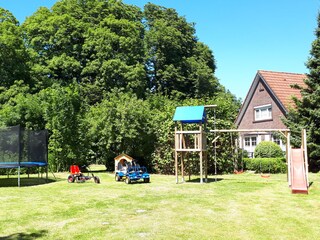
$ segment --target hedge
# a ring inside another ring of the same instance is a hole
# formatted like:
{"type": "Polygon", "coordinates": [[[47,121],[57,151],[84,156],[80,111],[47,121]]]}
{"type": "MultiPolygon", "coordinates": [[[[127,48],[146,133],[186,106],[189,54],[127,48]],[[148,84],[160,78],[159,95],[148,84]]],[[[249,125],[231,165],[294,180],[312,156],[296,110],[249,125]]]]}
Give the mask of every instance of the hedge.
{"type": "Polygon", "coordinates": [[[257,173],[286,173],[287,169],[286,161],[285,158],[245,158],[243,159],[244,165],[244,169],[247,170],[251,170],[256,172],[257,173]]]}

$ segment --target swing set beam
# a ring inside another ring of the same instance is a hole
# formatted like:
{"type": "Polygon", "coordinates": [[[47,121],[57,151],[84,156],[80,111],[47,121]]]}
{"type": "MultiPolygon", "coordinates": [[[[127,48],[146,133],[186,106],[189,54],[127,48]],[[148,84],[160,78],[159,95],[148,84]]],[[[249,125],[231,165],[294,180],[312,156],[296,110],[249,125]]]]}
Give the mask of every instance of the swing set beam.
{"type": "Polygon", "coordinates": [[[217,130],[210,130],[211,133],[215,133],[232,132],[284,132],[286,133],[291,131],[288,129],[219,129],[217,130]]]}

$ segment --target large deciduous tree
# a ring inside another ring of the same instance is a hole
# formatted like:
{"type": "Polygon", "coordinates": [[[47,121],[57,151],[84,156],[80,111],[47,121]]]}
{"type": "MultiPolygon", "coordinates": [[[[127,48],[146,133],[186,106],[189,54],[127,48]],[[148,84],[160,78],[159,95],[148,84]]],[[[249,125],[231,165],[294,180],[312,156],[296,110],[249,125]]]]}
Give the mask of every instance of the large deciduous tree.
{"type": "Polygon", "coordinates": [[[0,7],[0,87],[8,88],[14,84],[15,80],[23,80],[29,83],[29,73],[27,65],[27,61],[28,57],[24,44],[22,34],[19,23],[13,15],[8,11],[0,7]]]}
{"type": "Polygon", "coordinates": [[[161,7],[150,3],[145,6],[144,11],[147,29],[145,38],[146,56],[146,63],[149,83],[149,87],[152,92],[156,92],[164,94],[168,96],[174,96],[183,99],[189,97],[194,97],[199,98],[210,95],[212,96],[217,92],[218,82],[214,76],[214,72],[216,67],[212,53],[208,47],[198,41],[195,35],[195,31],[194,24],[188,23],[184,17],[180,17],[174,9],[161,7]]]}
{"type": "Polygon", "coordinates": [[[0,9],[0,126],[19,124],[27,128],[38,129],[46,127],[50,131],[49,148],[49,162],[54,170],[66,170],[70,164],[106,163],[109,168],[113,166],[113,159],[116,155],[124,152],[134,157],[159,172],[172,173],[173,122],[172,117],[175,107],[179,105],[196,105],[216,102],[219,106],[217,114],[222,120],[216,124],[225,127],[231,126],[240,103],[220,85],[214,74],[216,67],[212,51],[196,37],[194,24],[188,22],[173,9],[161,7],[148,2],[143,11],[135,6],[125,4],[120,0],[60,0],[50,9],[41,7],[20,26],[14,17],[7,11],[0,9]]]}
{"type": "Polygon", "coordinates": [[[56,3],[51,10],[42,7],[33,15],[27,19],[23,26],[26,36],[28,48],[32,57],[33,75],[39,82],[39,87],[49,87],[54,81],[62,85],[67,85],[76,82],[83,86],[83,92],[92,103],[101,101],[103,94],[115,87],[133,91],[140,95],[144,94],[145,84],[145,74],[143,61],[144,57],[143,40],[144,28],[142,24],[142,13],[139,8],[125,4],[120,1],[114,0],[105,1],[97,0],[82,1],[74,0],[64,0],[56,3]]]}

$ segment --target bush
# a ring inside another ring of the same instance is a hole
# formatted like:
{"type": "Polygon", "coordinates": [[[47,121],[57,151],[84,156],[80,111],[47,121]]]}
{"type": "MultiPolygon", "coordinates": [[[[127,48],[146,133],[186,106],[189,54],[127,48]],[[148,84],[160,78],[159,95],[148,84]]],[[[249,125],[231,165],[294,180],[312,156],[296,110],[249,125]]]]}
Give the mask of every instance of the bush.
{"type": "Polygon", "coordinates": [[[263,141],[259,143],[255,149],[255,150],[254,154],[255,158],[275,158],[284,157],[284,154],[280,146],[273,142],[269,141],[263,141]]]}
{"type": "Polygon", "coordinates": [[[244,163],[244,166],[245,170],[251,170],[256,172],[257,173],[286,173],[287,169],[286,161],[285,158],[245,158],[243,159],[244,163]]]}

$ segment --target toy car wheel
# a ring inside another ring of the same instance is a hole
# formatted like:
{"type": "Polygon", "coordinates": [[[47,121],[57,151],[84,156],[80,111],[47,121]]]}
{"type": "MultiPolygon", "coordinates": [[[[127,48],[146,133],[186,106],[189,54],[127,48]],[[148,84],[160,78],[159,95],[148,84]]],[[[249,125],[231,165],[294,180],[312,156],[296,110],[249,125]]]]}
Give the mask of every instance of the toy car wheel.
{"type": "Polygon", "coordinates": [[[69,175],[67,181],[68,179],[68,183],[72,183],[76,180],[75,179],[73,175],[69,175]]]}
{"type": "Polygon", "coordinates": [[[94,177],[94,182],[98,184],[100,184],[100,178],[97,176],[94,177]]]}
{"type": "Polygon", "coordinates": [[[85,182],[85,178],[84,178],[80,176],[78,177],[76,177],[76,181],[77,183],[81,183],[85,182]]]}
{"type": "Polygon", "coordinates": [[[131,180],[128,176],[125,181],[126,184],[130,184],[131,182],[131,180]]]}
{"type": "Polygon", "coordinates": [[[121,180],[119,175],[115,175],[115,181],[120,181],[121,180]]]}
{"type": "Polygon", "coordinates": [[[150,182],[150,178],[144,178],[144,183],[149,183],[150,182]]]}

